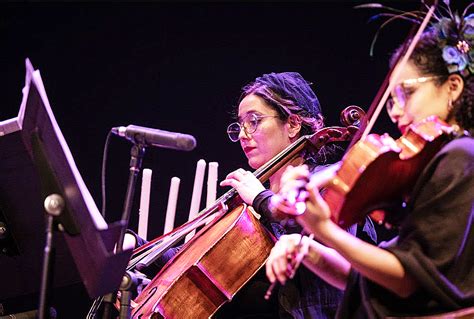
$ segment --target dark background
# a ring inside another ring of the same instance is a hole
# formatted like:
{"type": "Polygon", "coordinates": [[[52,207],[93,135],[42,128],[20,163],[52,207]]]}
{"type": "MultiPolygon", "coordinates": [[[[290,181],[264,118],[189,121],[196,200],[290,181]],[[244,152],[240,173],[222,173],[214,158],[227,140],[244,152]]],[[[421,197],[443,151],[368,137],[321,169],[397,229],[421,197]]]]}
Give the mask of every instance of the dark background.
{"type": "MultiPolygon", "coordinates": [[[[261,74],[271,72],[296,71],[313,84],[324,111],[327,125],[339,125],[339,112],[352,103],[367,109],[388,71],[387,56],[406,37],[410,24],[397,21],[383,29],[375,47],[375,57],[369,57],[369,47],[381,21],[368,23],[369,17],[379,11],[367,9],[353,9],[354,5],[370,1],[320,1],[316,2],[190,2],[94,3],[90,2],[0,3],[0,121],[17,116],[25,72],[24,61],[27,56],[41,73],[52,108],[81,173],[99,208],[101,204],[100,181],[102,154],[106,135],[112,127],[132,124],[191,134],[197,139],[197,148],[190,152],[151,148],[147,149],[144,166],[153,170],[149,239],[162,234],[170,180],[174,176],[181,178],[176,226],[186,221],[190,204],[196,163],[200,159],[219,162],[219,180],[238,167],[248,168],[245,157],[239,145],[229,142],[225,130],[231,119],[231,111],[238,101],[241,87],[261,74]]],[[[113,222],[120,218],[128,175],[130,143],[115,136],[111,142],[107,167],[107,222],[113,222]]],[[[69,289],[55,291],[60,318],[84,317],[87,297],[80,288],[69,289]]],[[[406,10],[418,9],[420,1],[392,1],[385,4],[406,10]]],[[[374,131],[395,133],[395,128],[384,115],[374,131]]],[[[136,204],[129,227],[136,230],[138,215],[136,204]]],[[[456,2],[454,6],[463,8],[465,3],[456,2]]],[[[203,203],[207,194],[203,188],[203,203]]],[[[227,190],[219,188],[219,195],[227,190]]]]}

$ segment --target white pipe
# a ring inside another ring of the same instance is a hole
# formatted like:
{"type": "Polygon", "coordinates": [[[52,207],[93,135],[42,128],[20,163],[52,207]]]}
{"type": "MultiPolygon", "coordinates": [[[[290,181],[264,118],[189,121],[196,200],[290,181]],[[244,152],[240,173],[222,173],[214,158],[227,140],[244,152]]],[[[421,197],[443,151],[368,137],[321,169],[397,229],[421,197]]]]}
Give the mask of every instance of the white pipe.
{"type": "Polygon", "coordinates": [[[138,234],[141,237],[146,240],[147,238],[148,223],[149,209],[151,186],[152,169],[143,169],[142,179],[141,192],[139,213],[138,234]]]}
{"type": "Polygon", "coordinates": [[[218,172],[218,163],[216,162],[210,162],[208,166],[208,171],[207,190],[206,207],[209,207],[215,203],[216,199],[217,188],[218,172]]]}
{"type": "MultiPolygon", "coordinates": [[[[202,159],[197,162],[196,169],[194,184],[192,197],[188,220],[193,220],[197,215],[199,211],[203,185],[206,162],[202,159]]],[[[189,241],[194,235],[196,231],[193,231],[187,235],[185,239],[185,242],[189,241]]]]}
{"type": "Polygon", "coordinates": [[[177,202],[179,190],[180,183],[180,179],[177,177],[173,177],[171,180],[169,195],[164,228],[164,235],[172,230],[173,231],[175,218],[177,202]]]}

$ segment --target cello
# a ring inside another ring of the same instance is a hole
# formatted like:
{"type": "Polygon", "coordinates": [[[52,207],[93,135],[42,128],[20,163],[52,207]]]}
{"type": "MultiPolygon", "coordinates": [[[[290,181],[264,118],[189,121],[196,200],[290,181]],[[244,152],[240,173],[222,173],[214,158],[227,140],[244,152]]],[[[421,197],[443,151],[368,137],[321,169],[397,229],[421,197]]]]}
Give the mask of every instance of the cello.
{"type": "MultiPolygon", "coordinates": [[[[198,224],[203,224],[203,220],[212,220],[187,243],[179,251],[162,269],[132,303],[132,318],[186,318],[209,317],[224,303],[230,301],[237,292],[264,264],[275,240],[258,221],[250,208],[243,204],[236,191],[232,189],[221,197],[212,207],[202,212],[196,220],[190,222],[136,250],[138,255],[151,250],[158,244],[160,250],[164,250],[164,243],[175,242],[198,224]]],[[[255,171],[254,174],[262,183],[278,170],[305,151],[312,149],[318,150],[328,143],[349,141],[358,129],[354,124],[362,119],[364,113],[359,107],[352,106],[345,109],[342,114],[343,122],[348,127],[326,127],[310,135],[301,137],[264,165],[255,171]]],[[[135,265],[140,264],[135,259],[131,259],[135,265]]]]}

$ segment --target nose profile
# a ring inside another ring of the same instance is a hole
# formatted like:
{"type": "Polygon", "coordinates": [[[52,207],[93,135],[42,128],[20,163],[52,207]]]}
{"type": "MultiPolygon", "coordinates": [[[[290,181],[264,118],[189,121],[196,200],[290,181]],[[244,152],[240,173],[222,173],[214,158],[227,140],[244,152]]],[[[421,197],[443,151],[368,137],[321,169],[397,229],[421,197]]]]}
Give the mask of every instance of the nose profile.
{"type": "Polygon", "coordinates": [[[249,138],[248,134],[247,134],[245,129],[243,128],[245,127],[241,127],[238,137],[240,141],[241,140],[244,138],[245,140],[245,138],[249,138]]]}
{"type": "Polygon", "coordinates": [[[394,100],[393,99],[393,104],[389,110],[388,109],[388,114],[393,123],[394,123],[398,122],[399,118],[404,114],[404,110],[403,109],[400,105],[398,101],[394,100]]]}

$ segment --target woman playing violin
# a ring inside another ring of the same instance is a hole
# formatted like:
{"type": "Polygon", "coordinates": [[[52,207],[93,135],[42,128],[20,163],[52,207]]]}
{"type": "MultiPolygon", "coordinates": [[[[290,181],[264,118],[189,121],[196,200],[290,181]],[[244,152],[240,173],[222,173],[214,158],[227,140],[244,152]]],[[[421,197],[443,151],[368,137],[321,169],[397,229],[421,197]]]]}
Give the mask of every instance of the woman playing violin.
{"type": "MultiPolygon", "coordinates": [[[[323,127],[323,119],[318,99],[308,84],[299,73],[291,72],[265,74],[244,87],[237,112],[238,121],[228,126],[229,138],[235,142],[239,141],[251,168],[256,169],[263,165],[301,136],[313,133],[323,127]]],[[[233,301],[217,312],[216,318],[228,317],[233,318],[243,317],[248,318],[288,318],[332,318],[342,297],[342,291],[329,285],[306,269],[300,269],[290,284],[275,292],[269,303],[263,299],[269,284],[262,269],[236,296],[233,301]]],[[[234,187],[243,200],[254,208],[261,217],[260,221],[278,238],[281,234],[301,231],[301,227],[297,225],[281,227],[279,221],[274,219],[269,209],[269,200],[273,193],[279,191],[282,168],[270,177],[268,191],[252,173],[243,169],[239,169],[227,175],[220,185],[234,187]]],[[[299,157],[290,164],[297,165],[305,163],[312,169],[335,161],[339,152],[333,147],[328,146],[323,148],[316,154],[308,153],[303,157],[299,157]]],[[[359,235],[370,241],[376,241],[373,226],[369,225],[359,231],[359,235]]]]}
{"type": "MultiPolygon", "coordinates": [[[[303,263],[315,273],[334,286],[345,290],[344,301],[338,311],[339,318],[372,318],[395,316],[427,315],[446,312],[474,306],[474,137],[474,81],[472,75],[474,71],[474,13],[465,18],[457,19],[445,18],[424,32],[406,66],[401,71],[387,106],[390,117],[403,134],[409,126],[434,115],[451,125],[456,133],[441,149],[420,173],[416,184],[406,204],[406,213],[401,223],[399,235],[395,240],[378,247],[367,244],[345,232],[332,219],[329,207],[318,191],[325,181],[313,179],[305,186],[309,194],[305,213],[295,218],[309,233],[313,233],[317,241],[303,236],[304,245],[297,245],[301,239],[299,235],[283,235],[273,249],[266,266],[267,276],[271,282],[287,280],[288,253],[292,253],[298,246],[305,248],[303,263]],[[323,247],[320,242],[332,248],[323,247]]],[[[311,176],[305,167],[301,166],[286,171],[282,178],[282,194],[301,185],[303,179],[311,176]]]]}

